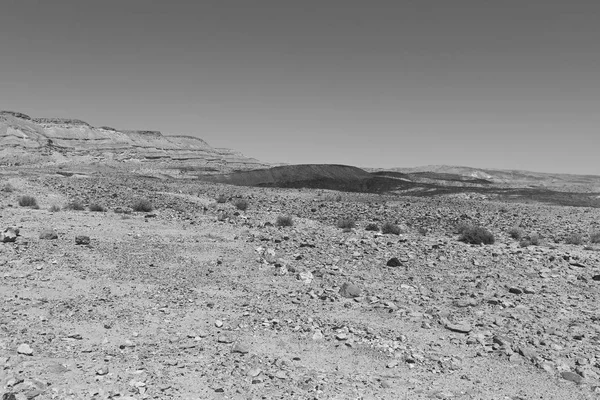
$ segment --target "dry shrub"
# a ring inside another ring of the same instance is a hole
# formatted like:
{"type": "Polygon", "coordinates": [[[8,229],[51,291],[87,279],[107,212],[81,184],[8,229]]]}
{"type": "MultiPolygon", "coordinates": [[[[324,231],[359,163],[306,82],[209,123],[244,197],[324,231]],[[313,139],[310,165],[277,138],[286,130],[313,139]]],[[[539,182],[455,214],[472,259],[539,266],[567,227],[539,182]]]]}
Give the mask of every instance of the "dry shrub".
{"type": "Polygon", "coordinates": [[[389,222],[385,222],[382,226],[381,231],[384,234],[391,234],[398,235],[402,232],[399,226],[393,223],[389,222]]]}
{"type": "Polygon", "coordinates": [[[153,211],[153,207],[150,201],[146,199],[137,199],[132,205],[132,207],[133,211],[138,212],[149,212],[153,211]]]}
{"type": "Polygon", "coordinates": [[[565,239],[565,244],[579,245],[583,244],[583,237],[581,234],[577,233],[571,233],[573,234],[569,234],[565,239]]]}
{"type": "Polygon", "coordinates": [[[352,229],[356,227],[356,223],[354,219],[355,218],[348,217],[346,218],[342,218],[338,220],[336,225],[338,228],[345,229],[352,229]]]}
{"type": "Polygon", "coordinates": [[[64,207],[66,210],[70,210],[81,211],[85,209],[84,205],[80,202],[76,200],[69,203],[64,207]]]}
{"type": "Polygon", "coordinates": [[[369,223],[365,228],[366,231],[375,231],[375,232],[379,231],[379,226],[377,224],[373,223],[369,223]]]}
{"type": "Polygon", "coordinates": [[[473,244],[492,244],[495,242],[495,238],[491,232],[485,228],[478,226],[470,226],[462,230],[460,240],[466,243],[473,244]]]}
{"type": "Polygon", "coordinates": [[[24,196],[20,196],[18,199],[18,204],[22,207],[27,207],[37,209],[39,208],[36,198],[32,196],[28,196],[26,195],[24,196]]]}
{"type": "Polygon", "coordinates": [[[282,215],[278,216],[276,221],[276,225],[280,227],[288,227],[293,226],[293,220],[291,216],[287,215],[282,215]]]}
{"type": "Polygon", "coordinates": [[[242,199],[237,199],[234,204],[236,208],[237,209],[241,211],[246,211],[248,207],[248,203],[246,200],[242,199]]]}
{"type": "Polygon", "coordinates": [[[89,206],[89,210],[93,212],[104,212],[105,210],[106,209],[102,206],[94,203],[89,206]]]}

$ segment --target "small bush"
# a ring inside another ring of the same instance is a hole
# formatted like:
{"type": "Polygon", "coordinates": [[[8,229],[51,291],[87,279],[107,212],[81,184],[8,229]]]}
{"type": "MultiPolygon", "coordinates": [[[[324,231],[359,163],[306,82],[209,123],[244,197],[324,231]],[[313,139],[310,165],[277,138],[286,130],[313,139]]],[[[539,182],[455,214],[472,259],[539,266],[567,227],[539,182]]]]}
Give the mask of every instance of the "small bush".
{"type": "Polygon", "coordinates": [[[512,227],[514,228],[509,229],[508,233],[511,238],[517,240],[523,239],[524,233],[522,229],[517,227],[512,227]]]}
{"type": "Polygon", "coordinates": [[[20,196],[18,199],[18,204],[22,207],[36,208],[35,209],[39,208],[37,201],[35,197],[29,196],[20,196]]]}
{"type": "Polygon", "coordinates": [[[93,212],[104,212],[105,210],[106,209],[102,206],[94,203],[89,206],[89,210],[93,212]]]}
{"type": "Polygon", "coordinates": [[[15,188],[9,183],[8,183],[3,186],[2,191],[7,193],[11,193],[15,191],[15,188]]]}
{"type": "Polygon", "coordinates": [[[458,224],[455,229],[456,233],[461,234],[462,234],[466,231],[472,227],[472,226],[466,223],[462,222],[458,224]]]}
{"type": "Polygon", "coordinates": [[[216,202],[220,204],[222,204],[226,203],[227,199],[222,193],[221,195],[220,195],[216,198],[216,202]]]}
{"type": "Polygon", "coordinates": [[[276,221],[276,225],[280,227],[288,227],[293,226],[293,220],[291,216],[287,215],[280,215],[282,216],[278,216],[276,221]]]}
{"type": "Polygon", "coordinates": [[[391,234],[398,235],[402,232],[399,226],[390,222],[386,222],[382,225],[381,232],[384,234],[391,234]]]}
{"type": "Polygon", "coordinates": [[[576,233],[572,233],[565,238],[565,243],[568,244],[577,245],[581,245],[583,242],[583,236],[580,234],[576,233]]]}
{"type": "Polygon", "coordinates": [[[343,229],[352,229],[356,227],[356,223],[354,219],[352,218],[342,218],[337,221],[337,227],[343,229]]]}
{"type": "Polygon", "coordinates": [[[426,236],[429,231],[428,229],[424,227],[420,227],[418,230],[419,234],[423,235],[421,236],[426,236]]]}
{"type": "Polygon", "coordinates": [[[595,244],[600,243],[600,231],[598,231],[590,234],[590,243],[594,243],[595,244]]]}
{"type": "Polygon", "coordinates": [[[67,204],[65,207],[66,210],[70,210],[81,211],[85,209],[84,205],[80,202],[76,200],[77,201],[73,201],[67,204]]]}
{"type": "Polygon", "coordinates": [[[366,231],[379,231],[379,226],[377,224],[373,223],[369,223],[365,228],[366,231]]]}
{"type": "Polygon", "coordinates": [[[234,204],[236,208],[237,209],[241,211],[246,211],[248,207],[248,203],[246,200],[242,199],[237,199],[234,204]]]}
{"type": "Polygon", "coordinates": [[[153,207],[149,200],[145,199],[140,199],[135,201],[132,205],[132,207],[133,211],[138,212],[149,212],[153,211],[153,207]]]}
{"type": "Polygon", "coordinates": [[[482,227],[476,226],[471,226],[465,229],[464,229],[461,235],[460,240],[466,243],[473,244],[493,244],[495,241],[493,234],[486,229],[482,227]]]}
{"type": "Polygon", "coordinates": [[[62,209],[60,207],[56,205],[52,205],[49,209],[50,212],[58,212],[62,209]]]}

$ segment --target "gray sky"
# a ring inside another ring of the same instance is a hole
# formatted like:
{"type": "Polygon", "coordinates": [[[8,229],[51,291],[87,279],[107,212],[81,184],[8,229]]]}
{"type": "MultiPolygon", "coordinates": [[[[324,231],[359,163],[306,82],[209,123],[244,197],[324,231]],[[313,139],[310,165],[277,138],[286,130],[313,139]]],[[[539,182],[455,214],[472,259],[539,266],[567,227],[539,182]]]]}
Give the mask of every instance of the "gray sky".
{"type": "Polygon", "coordinates": [[[410,1],[344,0],[216,0],[212,1],[76,0],[3,0],[0,6],[0,109],[19,111],[35,117],[70,117],[123,129],[150,129],[201,137],[216,147],[230,147],[267,162],[313,163],[338,163],[369,167],[388,167],[442,164],[555,172],[600,174],[598,134],[600,118],[600,3],[589,0],[414,0],[410,1]]]}

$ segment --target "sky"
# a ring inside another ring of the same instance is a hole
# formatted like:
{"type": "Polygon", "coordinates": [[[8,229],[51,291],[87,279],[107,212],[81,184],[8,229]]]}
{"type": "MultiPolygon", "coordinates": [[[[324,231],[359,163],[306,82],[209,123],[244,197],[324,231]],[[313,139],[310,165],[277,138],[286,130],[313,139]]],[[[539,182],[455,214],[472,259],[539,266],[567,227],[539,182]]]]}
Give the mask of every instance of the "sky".
{"type": "Polygon", "coordinates": [[[386,168],[440,164],[600,175],[600,6],[600,2],[585,0],[301,0],[204,0],[192,1],[100,0],[2,0],[0,7],[0,109],[23,112],[33,117],[69,117],[83,120],[93,125],[127,129],[161,130],[164,134],[198,136],[215,147],[228,147],[268,163],[331,163],[386,168]]]}

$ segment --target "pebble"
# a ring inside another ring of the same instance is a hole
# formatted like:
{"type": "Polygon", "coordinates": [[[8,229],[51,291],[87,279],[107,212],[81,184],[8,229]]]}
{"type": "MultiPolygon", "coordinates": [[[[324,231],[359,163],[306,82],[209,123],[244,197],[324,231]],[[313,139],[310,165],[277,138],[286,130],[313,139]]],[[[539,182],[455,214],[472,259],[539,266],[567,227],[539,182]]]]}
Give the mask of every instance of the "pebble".
{"type": "Polygon", "coordinates": [[[561,377],[566,380],[574,382],[578,384],[582,382],[583,378],[579,375],[573,372],[568,371],[564,371],[562,372],[561,373],[561,377]]]}
{"type": "Polygon", "coordinates": [[[313,335],[312,338],[314,340],[320,340],[324,339],[324,335],[323,334],[320,330],[316,330],[313,335]]]}
{"type": "Polygon", "coordinates": [[[448,322],[445,326],[447,329],[456,332],[463,333],[467,333],[471,332],[472,328],[470,324],[464,323],[452,323],[448,322]]]}
{"type": "Polygon", "coordinates": [[[220,320],[216,320],[215,323],[214,323],[217,328],[221,328],[223,326],[223,322],[220,320]]]}
{"type": "Polygon", "coordinates": [[[234,340],[228,336],[226,335],[219,335],[217,339],[218,343],[224,343],[226,344],[233,343],[234,340]]]}
{"type": "Polygon", "coordinates": [[[387,261],[386,265],[390,267],[398,267],[402,265],[402,263],[397,257],[393,257],[387,261]]]}
{"type": "Polygon", "coordinates": [[[39,238],[42,240],[51,240],[58,239],[58,234],[52,229],[45,229],[40,233],[39,238]]]}
{"type": "Polygon", "coordinates": [[[360,288],[356,285],[349,283],[344,283],[341,287],[339,291],[339,293],[342,297],[351,298],[361,297],[361,292],[360,288]]]}
{"type": "Polygon", "coordinates": [[[523,292],[520,288],[514,287],[510,287],[508,291],[513,294],[517,294],[518,295],[523,293],[523,292]]]}
{"type": "Polygon", "coordinates": [[[34,354],[33,350],[28,344],[24,343],[22,344],[20,344],[17,349],[17,353],[19,354],[31,356],[34,354]]]}
{"type": "Polygon", "coordinates": [[[75,244],[78,245],[89,245],[90,243],[90,236],[80,235],[75,237],[75,244]]]}
{"type": "Polygon", "coordinates": [[[250,350],[248,345],[238,342],[236,343],[235,343],[232,349],[233,354],[234,353],[238,353],[243,354],[249,353],[250,350]]]}

